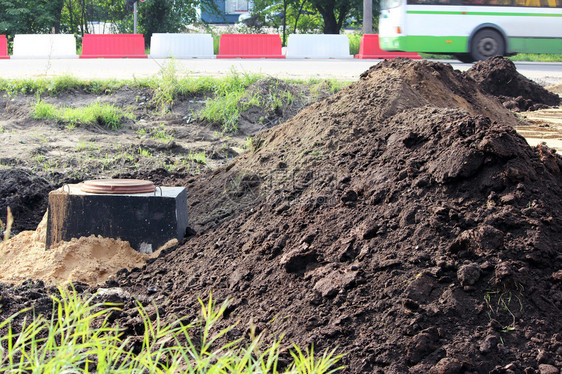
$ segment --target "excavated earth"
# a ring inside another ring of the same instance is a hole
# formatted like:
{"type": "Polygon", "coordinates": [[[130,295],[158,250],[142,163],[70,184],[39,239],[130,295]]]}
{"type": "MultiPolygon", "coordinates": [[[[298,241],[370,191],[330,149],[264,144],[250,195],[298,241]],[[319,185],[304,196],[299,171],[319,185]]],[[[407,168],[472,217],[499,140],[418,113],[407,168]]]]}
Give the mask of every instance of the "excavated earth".
{"type": "MultiPolygon", "coordinates": [[[[521,121],[495,97],[481,90],[483,81],[439,63],[398,59],[384,61],[363,74],[358,82],[323,101],[313,104],[285,123],[261,133],[252,141],[252,149],[227,165],[201,176],[177,178],[166,172],[142,175],[187,188],[192,232],[177,248],[167,250],[143,267],[121,271],[103,287],[123,289],[116,300],[124,303],[124,310],[114,317],[130,336],[142,333],[142,326],[134,310],[132,295],[146,305],[155,304],[162,318],[197,314],[200,307],[197,298],[207,299],[210,291],[218,301],[230,300],[222,326],[239,322],[228,338],[246,337],[251,329],[273,336],[284,333],[284,344],[314,345],[317,352],[338,347],[348,373],[558,373],[562,366],[562,157],[547,146],[531,147],[514,129],[521,121]]],[[[49,313],[50,301],[43,283],[29,281],[15,288],[0,287],[1,318],[24,306],[35,305],[40,312],[49,313]]],[[[88,285],[78,284],[78,290],[88,290],[88,285]]]]}

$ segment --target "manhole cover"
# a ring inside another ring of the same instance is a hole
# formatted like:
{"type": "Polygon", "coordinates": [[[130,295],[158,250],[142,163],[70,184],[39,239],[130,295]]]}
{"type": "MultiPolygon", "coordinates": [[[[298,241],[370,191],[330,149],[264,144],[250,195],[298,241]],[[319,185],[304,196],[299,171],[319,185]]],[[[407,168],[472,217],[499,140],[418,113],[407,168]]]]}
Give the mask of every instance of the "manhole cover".
{"type": "Polygon", "coordinates": [[[91,180],[83,182],[80,189],[84,192],[102,194],[125,194],[148,193],[153,192],[157,189],[151,181],[130,179],[107,179],[103,180],[91,180]]]}

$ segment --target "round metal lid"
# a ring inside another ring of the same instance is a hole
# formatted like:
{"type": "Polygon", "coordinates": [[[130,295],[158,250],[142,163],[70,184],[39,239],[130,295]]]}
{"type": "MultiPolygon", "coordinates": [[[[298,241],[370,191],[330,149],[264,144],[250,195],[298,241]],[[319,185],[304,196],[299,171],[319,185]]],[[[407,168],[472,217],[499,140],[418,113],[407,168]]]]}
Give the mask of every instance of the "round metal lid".
{"type": "Polygon", "coordinates": [[[148,193],[153,192],[157,189],[151,181],[130,179],[104,179],[102,180],[89,180],[82,183],[81,187],[81,191],[89,193],[106,194],[125,194],[148,193]]]}

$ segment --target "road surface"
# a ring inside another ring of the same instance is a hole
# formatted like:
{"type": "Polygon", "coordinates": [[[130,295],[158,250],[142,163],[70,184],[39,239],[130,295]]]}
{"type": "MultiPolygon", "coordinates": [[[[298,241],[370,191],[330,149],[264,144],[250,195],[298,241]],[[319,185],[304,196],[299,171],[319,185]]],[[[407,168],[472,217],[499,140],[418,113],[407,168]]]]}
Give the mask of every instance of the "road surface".
{"type": "MultiPolygon", "coordinates": [[[[350,81],[358,80],[360,74],[381,60],[336,59],[189,59],[174,60],[177,69],[180,74],[188,74],[192,76],[224,76],[235,70],[242,73],[247,72],[264,74],[282,78],[309,79],[307,78],[336,79],[350,81]]],[[[19,78],[33,78],[69,75],[84,79],[123,79],[142,78],[156,75],[170,60],[158,59],[11,59],[9,60],[0,60],[0,78],[10,79],[19,78]]],[[[562,83],[562,63],[517,62],[516,66],[520,73],[542,84],[549,85],[562,83]]],[[[441,62],[450,63],[456,69],[464,71],[472,65],[449,60],[441,62]]]]}

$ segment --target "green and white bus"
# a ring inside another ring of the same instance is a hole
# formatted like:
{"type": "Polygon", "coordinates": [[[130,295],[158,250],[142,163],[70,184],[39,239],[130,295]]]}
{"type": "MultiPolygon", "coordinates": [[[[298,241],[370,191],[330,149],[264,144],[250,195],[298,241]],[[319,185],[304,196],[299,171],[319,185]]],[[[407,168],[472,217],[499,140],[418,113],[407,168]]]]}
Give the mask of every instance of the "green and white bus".
{"type": "Polygon", "coordinates": [[[512,55],[519,52],[528,53],[562,53],[562,0],[382,0],[379,24],[379,36],[380,46],[383,50],[453,54],[463,62],[482,60],[495,55],[512,55]]]}

